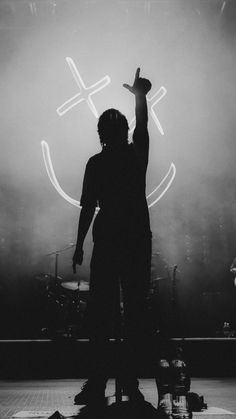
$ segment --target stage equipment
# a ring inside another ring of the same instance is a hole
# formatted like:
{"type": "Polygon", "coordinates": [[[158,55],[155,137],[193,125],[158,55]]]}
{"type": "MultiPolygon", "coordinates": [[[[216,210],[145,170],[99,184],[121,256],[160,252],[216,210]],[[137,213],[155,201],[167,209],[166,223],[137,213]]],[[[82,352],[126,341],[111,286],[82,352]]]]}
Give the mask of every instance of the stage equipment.
{"type": "Polygon", "coordinates": [[[207,409],[207,405],[204,400],[204,396],[200,396],[196,393],[190,392],[188,393],[187,394],[187,400],[190,410],[194,412],[200,412],[206,409],[207,409]]]}
{"type": "Polygon", "coordinates": [[[231,327],[230,323],[226,321],[225,321],[223,325],[222,332],[223,336],[228,338],[233,337],[235,337],[235,332],[231,327]]]}
{"type": "Polygon", "coordinates": [[[230,272],[236,275],[236,257],[235,257],[230,267],[230,272]]]}
{"type": "Polygon", "coordinates": [[[80,281],[79,284],[79,291],[82,292],[88,292],[89,290],[89,283],[85,281],[80,281]]]}
{"type": "Polygon", "coordinates": [[[173,393],[172,408],[172,419],[188,419],[192,418],[192,412],[190,409],[187,398],[187,395],[190,389],[191,380],[187,368],[186,364],[182,357],[182,352],[181,348],[177,349],[177,354],[176,358],[172,360],[170,364],[172,371],[172,389],[173,393]]]}
{"type": "Polygon", "coordinates": [[[157,370],[155,380],[156,378],[156,382],[158,394],[158,408],[157,406],[158,415],[162,418],[172,418],[172,400],[171,377],[171,372],[170,365],[167,359],[160,359],[157,370]]]}
{"type": "Polygon", "coordinates": [[[79,295],[79,288],[77,283],[68,283],[64,282],[60,283],[61,282],[56,281],[47,286],[47,297],[52,301],[59,305],[59,306],[65,310],[72,310],[70,309],[75,308],[79,311],[80,298],[79,295]],[[69,287],[66,285],[69,284],[69,287]]]}
{"type": "Polygon", "coordinates": [[[190,410],[186,395],[176,395],[173,397],[172,404],[172,418],[175,419],[185,419],[192,418],[192,411],[190,410]]]}
{"type": "Polygon", "coordinates": [[[159,293],[159,285],[161,281],[165,281],[168,280],[168,277],[157,277],[153,279],[151,279],[150,284],[149,291],[149,295],[154,295],[159,293]]]}
{"type": "MultiPolygon", "coordinates": [[[[38,275],[39,280],[46,282],[46,292],[49,312],[58,319],[55,326],[54,324],[54,329],[63,327],[62,331],[64,335],[70,337],[71,333],[71,330],[76,328],[75,325],[79,328],[83,319],[87,306],[86,302],[81,300],[81,292],[89,290],[89,284],[85,281],[81,281],[81,285],[76,281],[66,281],[58,275],[58,258],[61,253],[70,249],[75,246],[73,243],[61,249],[51,252],[47,256],[55,256],[55,271],[54,275],[48,274],[38,275]],[[54,315],[58,314],[58,316],[54,315]]],[[[57,333],[57,330],[53,330],[52,333],[57,333]]]]}
{"type": "MultiPolygon", "coordinates": [[[[53,283],[55,280],[55,276],[49,273],[40,273],[35,276],[35,279],[41,282],[45,283],[46,287],[51,283],[53,283]]],[[[58,276],[57,277],[57,281],[60,282],[63,280],[62,277],[58,276]]]]}
{"type": "Polygon", "coordinates": [[[158,412],[161,417],[175,419],[188,419],[192,418],[192,411],[189,406],[187,398],[187,395],[190,389],[190,384],[191,382],[187,367],[182,357],[182,348],[176,348],[176,356],[170,362],[165,358],[160,359],[157,367],[156,376],[156,382],[158,393],[158,412]]]}
{"type": "Polygon", "coordinates": [[[79,290],[79,287],[78,282],[62,282],[61,285],[61,287],[67,289],[65,290],[75,291],[79,290]]]}
{"type": "MultiPolygon", "coordinates": [[[[56,109],[59,116],[63,116],[67,112],[75,106],[83,101],[86,101],[95,118],[99,117],[97,110],[91,98],[91,96],[106,87],[111,81],[110,77],[106,76],[102,79],[89,87],[86,87],[78,70],[72,58],[66,56],[66,61],[75,80],[81,92],[79,92],[56,109]]],[[[67,201],[71,204],[80,208],[80,202],[72,198],[63,191],[56,177],[51,159],[49,145],[44,139],[41,143],[43,157],[47,173],[52,184],[59,194],[67,201]]],[[[147,197],[147,199],[152,202],[148,202],[149,209],[156,204],[165,194],[172,184],[176,174],[176,168],[173,162],[172,162],[166,174],[158,185],[147,197]]],[[[157,92],[151,97],[147,97],[147,101],[150,105],[150,112],[153,120],[159,132],[164,136],[164,131],[158,118],[154,110],[154,108],[159,101],[166,95],[167,91],[165,87],[161,86],[157,92]]],[[[130,122],[130,128],[131,134],[135,126],[135,118],[132,118],[130,122]]]]}
{"type": "Polygon", "coordinates": [[[48,334],[53,336],[76,337],[81,333],[81,330],[84,326],[84,321],[87,309],[87,304],[81,296],[81,292],[77,283],[73,282],[55,282],[54,280],[47,285],[47,300],[48,322],[48,327],[45,329],[48,330],[48,334]]]}
{"type": "Polygon", "coordinates": [[[190,389],[191,381],[190,376],[188,372],[186,363],[185,362],[182,358],[181,356],[177,356],[176,358],[171,361],[170,365],[172,370],[171,375],[172,375],[173,389],[173,394],[176,395],[186,395],[187,393],[190,389]]]}
{"type": "Polygon", "coordinates": [[[230,271],[234,276],[234,284],[236,287],[236,257],[235,257],[230,267],[230,271]]]}
{"type": "Polygon", "coordinates": [[[77,290],[81,292],[84,291],[89,291],[89,283],[86,281],[80,281],[79,283],[76,281],[66,282],[68,281],[65,281],[61,282],[61,287],[66,289],[69,290],[73,291],[77,291],[77,290]]]}

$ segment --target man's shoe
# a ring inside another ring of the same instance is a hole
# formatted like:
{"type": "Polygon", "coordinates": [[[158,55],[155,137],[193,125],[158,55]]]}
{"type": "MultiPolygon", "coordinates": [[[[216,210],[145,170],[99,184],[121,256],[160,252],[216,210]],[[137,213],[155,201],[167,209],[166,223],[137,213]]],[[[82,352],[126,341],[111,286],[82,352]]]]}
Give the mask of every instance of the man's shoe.
{"type": "Polygon", "coordinates": [[[90,382],[88,379],[83,385],[80,392],[74,397],[74,404],[77,405],[88,405],[94,403],[104,403],[105,401],[105,386],[102,384],[98,382],[90,382]]]}

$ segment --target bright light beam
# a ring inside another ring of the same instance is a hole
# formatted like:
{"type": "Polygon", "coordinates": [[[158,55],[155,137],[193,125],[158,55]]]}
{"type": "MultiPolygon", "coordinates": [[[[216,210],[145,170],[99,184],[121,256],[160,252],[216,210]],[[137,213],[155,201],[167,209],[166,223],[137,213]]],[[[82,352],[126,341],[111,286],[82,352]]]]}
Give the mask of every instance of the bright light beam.
{"type": "Polygon", "coordinates": [[[164,178],[162,180],[159,184],[147,197],[147,199],[148,199],[155,194],[156,196],[158,192],[159,194],[159,189],[167,182],[163,190],[148,206],[148,208],[150,208],[158,202],[164,195],[170,187],[176,175],[176,167],[173,162],[172,162],[168,171],[164,178]]]}
{"type": "Polygon", "coordinates": [[[83,101],[86,101],[90,109],[97,119],[99,117],[98,113],[94,104],[91,98],[91,96],[98,92],[108,85],[111,81],[110,77],[107,75],[97,82],[90,86],[86,87],[80,74],[72,58],[66,56],[66,60],[68,64],[75,81],[80,90],[80,92],[75,95],[65,102],[59,107],[57,109],[58,116],[62,116],[66,113],[71,109],[83,101]]]}

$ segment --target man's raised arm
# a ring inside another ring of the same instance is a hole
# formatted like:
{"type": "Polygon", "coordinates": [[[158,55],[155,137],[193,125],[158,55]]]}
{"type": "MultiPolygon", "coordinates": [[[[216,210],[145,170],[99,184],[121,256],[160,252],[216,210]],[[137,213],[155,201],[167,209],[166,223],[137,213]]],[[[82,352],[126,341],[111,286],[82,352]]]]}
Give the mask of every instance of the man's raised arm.
{"type": "Polygon", "coordinates": [[[149,80],[139,77],[140,73],[140,67],[136,71],[133,87],[127,84],[122,85],[135,95],[135,107],[136,125],[133,136],[133,142],[136,149],[141,158],[144,160],[146,166],[148,162],[149,140],[148,129],[147,131],[148,115],[146,95],[151,88],[151,84],[149,80]]]}

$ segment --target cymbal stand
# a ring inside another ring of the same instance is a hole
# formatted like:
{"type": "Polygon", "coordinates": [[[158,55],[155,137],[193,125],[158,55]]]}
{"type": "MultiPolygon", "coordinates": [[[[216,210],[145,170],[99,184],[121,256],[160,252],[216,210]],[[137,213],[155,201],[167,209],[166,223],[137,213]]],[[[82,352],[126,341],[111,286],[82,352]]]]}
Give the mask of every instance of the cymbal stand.
{"type": "MultiPolygon", "coordinates": [[[[47,254],[47,256],[51,256],[55,255],[55,259],[54,278],[56,286],[58,283],[59,285],[58,276],[58,269],[59,255],[64,252],[70,249],[76,245],[73,243],[59,250],[56,250],[47,254]]],[[[65,331],[66,329],[66,323],[68,315],[68,308],[66,311],[66,308],[63,316],[63,320],[65,327],[65,331]]],[[[69,332],[68,333],[69,335],[69,332]]]]}
{"type": "Polygon", "coordinates": [[[47,254],[46,256],[50,256],[55,255],[55,264],[54,275],[55,280],[56,284],[58,281],[58,263],[59,255],[64,252],[70,249],[76,245],[74,243],[70,244],[70,245],[63,248],[59,250],[56,250],[47,254]]]}

